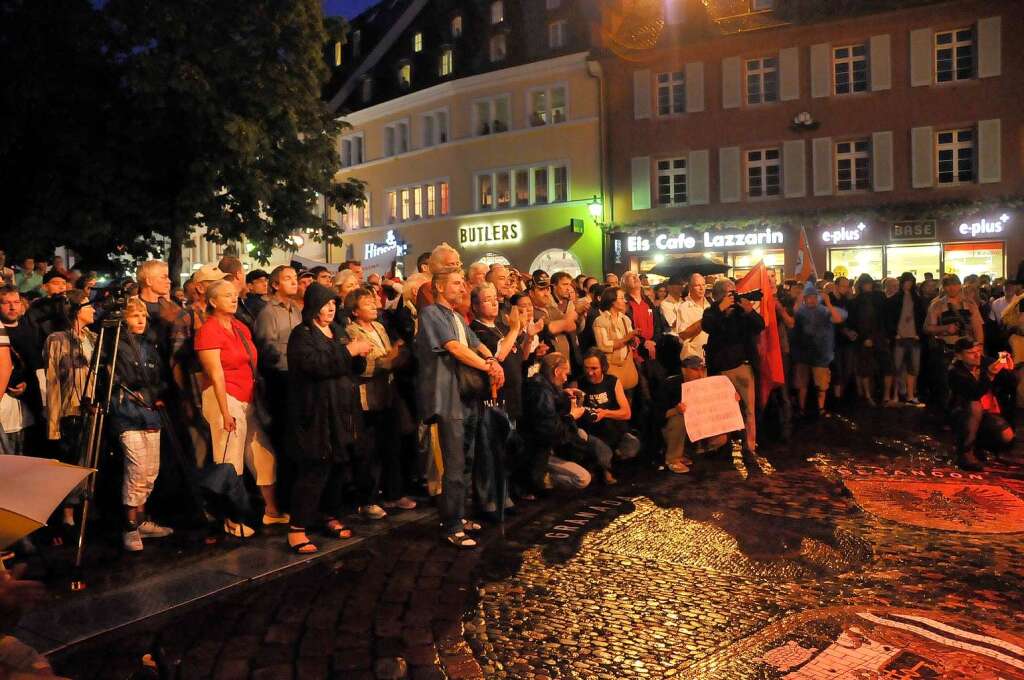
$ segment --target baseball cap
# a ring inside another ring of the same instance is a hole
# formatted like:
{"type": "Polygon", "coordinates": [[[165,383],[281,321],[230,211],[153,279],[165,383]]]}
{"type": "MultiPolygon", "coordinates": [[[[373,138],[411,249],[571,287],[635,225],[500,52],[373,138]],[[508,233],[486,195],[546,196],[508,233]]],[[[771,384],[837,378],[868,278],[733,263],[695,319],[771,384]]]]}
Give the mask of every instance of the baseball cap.
{"type": "Polygon", "coordinates": [[[955,352],[960,353],[971,349],[981,344],[969,338],[965,337],[958,339],[954,345],[955,352]]]}
{"type": "Polygon", "coordinates": [[[550,277],[547,272],[541,270],[537,270],[533,272],[529,288],[546,289],[550,287],[550,277]]]}
{"type": "Polygon", "coordinates": [[[212,264],[202,265],[202,267],[194,273],[192,279],[194,283],[206,283],[224,279],[225,273],[215,265],[212,264]]]}
{"type": "Polygon", "coordinates": [[[269,274],[265,271],[261,269],[255,269],[248,273],[245,279],[247,284],[250,284],[259,279],[264,278],[270,279],[269,274]]]}

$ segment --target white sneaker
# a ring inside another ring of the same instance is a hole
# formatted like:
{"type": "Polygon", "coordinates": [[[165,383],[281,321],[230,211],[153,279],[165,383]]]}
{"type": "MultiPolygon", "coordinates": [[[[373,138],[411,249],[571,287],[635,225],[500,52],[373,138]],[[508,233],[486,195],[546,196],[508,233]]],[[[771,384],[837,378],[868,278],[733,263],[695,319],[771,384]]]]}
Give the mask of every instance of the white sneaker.
{"type": "Polygon", "coordinates": [[[142,537],[138,529],[126,531],[123,534],[123,538],[122,542],[125,550],[131,552],[139,552],[143,550],[143,544],[142,537]]]}
{"type": "Polygon", "coordinates": [[[173,534],[173,529],[161,526],[150,520],[147,520],[139,524],[138,528],[138,532],[141,536],[149,538],[161,538],[173,534]]]}
{"type": "Polygon", "coordinates": [[[369,519],[378,520],[385,518],[388,513],[378,505],[374,504],[372,505],[364,506],[360,507],[359,511],[361,515],[369,519]]]}

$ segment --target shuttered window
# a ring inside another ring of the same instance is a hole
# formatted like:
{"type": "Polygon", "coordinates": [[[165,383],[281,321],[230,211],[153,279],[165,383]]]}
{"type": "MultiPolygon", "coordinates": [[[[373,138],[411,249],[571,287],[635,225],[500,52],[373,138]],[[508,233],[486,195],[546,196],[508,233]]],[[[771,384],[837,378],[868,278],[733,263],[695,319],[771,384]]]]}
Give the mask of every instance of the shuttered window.
{"type": "Polygon", "coordinates": [[[939,83],[970,79],[974,76],[974,33],[973,28],[968,27],[955,30],[935,33],[935,79],[939,83]]]}
{"type": "Polygon", "coordinates": [[[964,129],[939,131],[936,135],[937,181],[939,185],[952,185],[973,182],[975,175],[975,156],[974,129],[964,129]]]}
{"type": "Polygon", "coordinates": [[[746,60],[747,103],[751,105],[776,102],[778,98],[778,63],[776,58],[750,59],[746,60]]]}
{"type": "Polygon", "coordinates": [[[764,149],[748,150],[746,154],[747,180],[747,195],[751,198],[760,198],[780,195],[781,183],[780,151],[777,147],[764,149]]]}
{"type": "Polygon", "coordinates": [[[687,160],[684,156],[679,158],[657,160],[657,197],[659,206],[669,206],[682,205],[687,202],[687,160]]]}

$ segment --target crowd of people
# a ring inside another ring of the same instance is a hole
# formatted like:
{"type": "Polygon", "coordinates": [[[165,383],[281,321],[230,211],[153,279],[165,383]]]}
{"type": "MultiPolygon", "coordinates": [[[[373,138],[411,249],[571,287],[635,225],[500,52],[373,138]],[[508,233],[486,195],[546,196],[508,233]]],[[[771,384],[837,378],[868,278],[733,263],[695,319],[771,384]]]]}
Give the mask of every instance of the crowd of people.
{"type": "MultiPolygon", "coordinates": [[[[233,255],[202,267],[178,290],[161,260],[146,261],[122,286],[98,288],[96,275],[67,269],[62,261],[27,258],[14,270],[0,252],[0,453],[46,456],[82,464],[82,434],[95,403],[89,381],[101,325],[121,328],[107,421],[109,446],[116,451],[122,547],[133,552],[174,530],[146,507],[168,461],[174,459],[181,485],[203,470],[234,478],[218,487],[225,496],[243,480],[257,503],[203,503],[202,516],[220,532],[245,540],[260,526],[284,525],[289,549],[302,554],[317,552],[315,531],[338,539],[353,535],[345,519],[354,510],[369,521],[414,508],[424,492],[437,497],[444,542],[472,549],[481,523],[555,488],[581,489],[595,482],[614,486],[619,468],[636,459],[681,475],[735,441],[749,470],[771,471],[758,453],[760,440],[786,443],[804,419],[822,418],[857,401],[870,408],[930,408],[950,425],[960,467],[980,470],[986,453],[1001,454],[1012,445],[1019,392],[1014,361],[1024,359],[1024,280],[955,275],[852,280],[828,273],[819,281],[770,280],[771,296],[738,295],[734,279],[691,272],[652,285],[636,271],[596,277],[475,263],[465,269],[458,251],[445,243],[417,258],[417,271],[405,278],[363,273],[360,262],[301,270],[291,265],[247,272],[233,255]],[[682,383],[723,375],[734,385],[744,430],[692,442],[688,437],[682,383]],[[785,382],[759,400],[765,333],[777,333],[785,382]],[[778,324],[764,322],[769,300],[778,324]]],[[[81,488],[65,499],[56,524],[71,531],[80,520],[81,488]]]]}

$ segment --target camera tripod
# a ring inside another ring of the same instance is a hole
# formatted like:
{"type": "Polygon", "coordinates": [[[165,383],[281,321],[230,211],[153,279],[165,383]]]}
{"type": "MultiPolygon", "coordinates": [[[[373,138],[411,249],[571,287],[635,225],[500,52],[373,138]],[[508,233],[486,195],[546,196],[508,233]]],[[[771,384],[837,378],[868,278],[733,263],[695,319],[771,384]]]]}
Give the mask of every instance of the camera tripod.
{"type": "Polygon", "coordinates": [[[96,345],[87,375],[83,395],[83,406],[86,418],[81,445],[83,466],[93,470],[87,477],[70,586],[71,591],[79,592],[88,586],[82,577],[82,562],[85,552],[87,524],[95,490],[98,465],[105,432],[105,421],[112,396],[116,378],[116,368],[121,335],[124,324],[122,311],[118,310],[101,322],[96,345]],[[105,369],[107,381],[100,392],[99,381],[101,369],[105,369]],[[113,328],[111,348],[107,349],[107,339],[113,328]]]}

